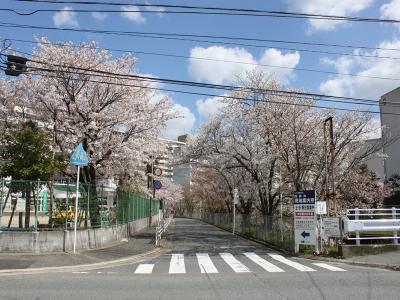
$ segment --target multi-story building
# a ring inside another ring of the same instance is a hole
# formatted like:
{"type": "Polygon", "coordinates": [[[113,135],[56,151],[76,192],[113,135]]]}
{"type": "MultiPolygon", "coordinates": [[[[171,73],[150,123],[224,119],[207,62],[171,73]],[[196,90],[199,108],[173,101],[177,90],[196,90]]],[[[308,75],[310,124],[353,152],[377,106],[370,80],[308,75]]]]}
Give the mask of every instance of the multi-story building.
{"type": "Polygon", "coordinates": [[[390,177],[395,174],[400,174],[400,87],[399,87],[383,95],[380,100],[380,112],[382,131],[382,137],[384,140],[388,140],[392,141],[388,145],[384,147],[383,152],[386,156],[383,162],[385,179],[391,178],[390,177]]]}
{"type": "Polygon", "coordinates": [[[187,144],[180,136],[179,139],[181,140],[175,140],[159,139],[164,145],[165,147],[162,155],[157,158],[157,167],[160,167],[163,171],[163,178],[167,178],[176,183],[182,185],[186,185],[190,184],[190,170],[188,166],[177,163],[182,152],[182,148],[187,144]]]}

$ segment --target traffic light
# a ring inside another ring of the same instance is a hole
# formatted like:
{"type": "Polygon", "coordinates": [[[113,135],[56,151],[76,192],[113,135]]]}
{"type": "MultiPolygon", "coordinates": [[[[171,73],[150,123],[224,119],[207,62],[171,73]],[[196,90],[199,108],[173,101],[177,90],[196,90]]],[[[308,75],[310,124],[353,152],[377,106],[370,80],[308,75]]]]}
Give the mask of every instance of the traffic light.
{"type": "Polygon", "coordinates": [[[7,64],[6,62],[7,68],[5,69],[5,73],[6,75],[15,76],[19,76],[21,73],[25,72],[27,68],[26,63],[28,59],[26,58],[12,55],[8,55],[7,58],[7,64]]]}

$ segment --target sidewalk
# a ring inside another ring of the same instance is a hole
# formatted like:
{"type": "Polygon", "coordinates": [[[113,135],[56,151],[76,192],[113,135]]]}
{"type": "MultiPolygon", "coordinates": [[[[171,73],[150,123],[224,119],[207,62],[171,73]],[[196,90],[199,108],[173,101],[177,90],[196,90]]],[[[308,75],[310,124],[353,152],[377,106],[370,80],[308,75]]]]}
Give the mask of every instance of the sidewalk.
{"type": "Polygon", "coordinates": [[[338,262],[351,264],[365,266],[373,267],[390,269],[391,270],[400,271],[400,249],[399,251],[395,251],[382,253],[373,255],[357,256],[345,259],[338,259],[326,257],[312,256],[301,256],[304,258],[334,262],[338,262]]]}
{"type": "Polygon", "coordinates": [[[135,255],[142,254],[155,249],[154,241],[155,235],[155,227],[151,227],[143,230],[128,240],[117,245],[102,249],[82,250],[74,255],[71,253],[53,253],[31,254],[24,254],[0,253],[0,270],[17,269],[26,269],[56,267],[84,265],[116,260],[128,257],[135,255]]]}
{"type": "Polygon", "coordinates": [[[395,251],[382,253],[373,255],[357,256],[352,257],[345,260],[353,263],[368,264],[375,265],[379,265],[400,270],[400,249],[399,251],[395,251]]]}

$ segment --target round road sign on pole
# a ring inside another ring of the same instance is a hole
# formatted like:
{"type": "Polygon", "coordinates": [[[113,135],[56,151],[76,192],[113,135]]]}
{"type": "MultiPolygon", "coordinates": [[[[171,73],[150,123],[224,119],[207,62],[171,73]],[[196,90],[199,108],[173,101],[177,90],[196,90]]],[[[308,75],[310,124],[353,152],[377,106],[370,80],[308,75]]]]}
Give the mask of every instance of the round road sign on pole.
{"type": "Polygon", "coordinates": [[[162,188],[162,184],[161,181],[156,180],[155,182],[154,180],[154,189],[157,190],[161,189],[162,188]]]}
{"type": "Polygon", "coordinates": [[[154,175],[159,176],[161,176],[163,172],[161,168],[155,168],[154,171],[154,175]]]}

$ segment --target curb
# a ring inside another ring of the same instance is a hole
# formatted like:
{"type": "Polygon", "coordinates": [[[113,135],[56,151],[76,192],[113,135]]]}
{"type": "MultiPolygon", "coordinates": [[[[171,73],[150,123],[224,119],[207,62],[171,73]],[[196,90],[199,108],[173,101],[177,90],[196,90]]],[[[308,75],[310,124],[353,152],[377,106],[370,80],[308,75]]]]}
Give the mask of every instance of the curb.
{"type": "Polygon", "coordinates": [[[326,257],[308,256],[298,256],[298,257],[306,259],[314,260],[319,261],[323,261],[339,263],[345,263],[351,265],[361,266],[368,267],[385,269],[393,271],[400,271],[400,265],[389,265],[373,263],[355,261],[330,258],[326,257]]]}
{"type": "Polygon", "coordinates": [[[82,269],[87,270],[99,269],[124,265],[129,264],[133,264],[156,257],[162,254],[166,253],[170,251],[168,248],[157,248],[147,252],[115,260],[109,261],[90,264],[85,264],[69,266],[51,267],[38,268],[24,269],[14,269],[0,270],[0,276],[15,275],[23,275],[32,274],[47,273],[68,272],[72,272],[82,270],[82,269]]]}

